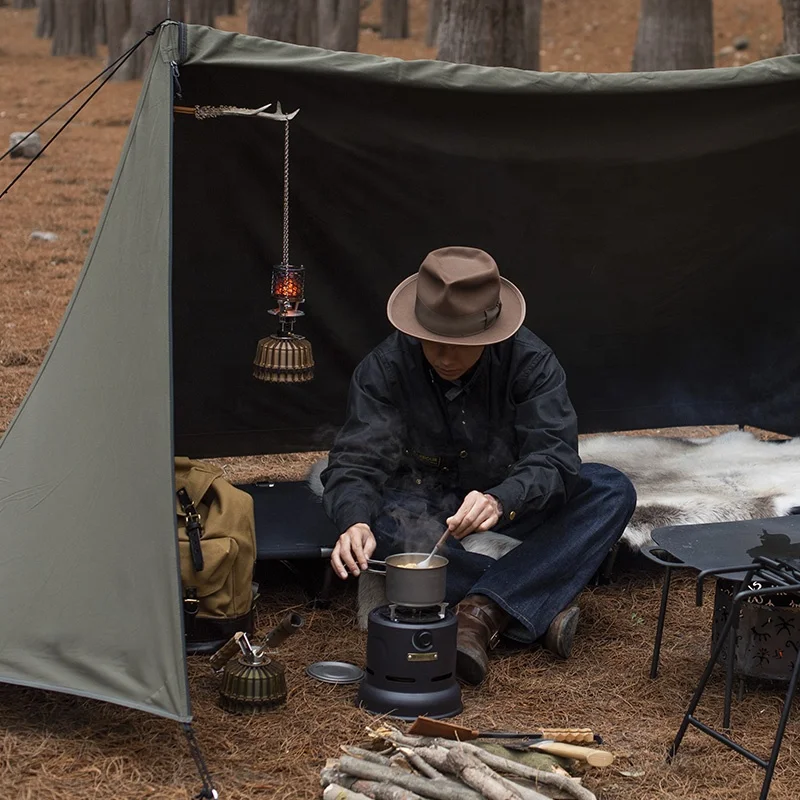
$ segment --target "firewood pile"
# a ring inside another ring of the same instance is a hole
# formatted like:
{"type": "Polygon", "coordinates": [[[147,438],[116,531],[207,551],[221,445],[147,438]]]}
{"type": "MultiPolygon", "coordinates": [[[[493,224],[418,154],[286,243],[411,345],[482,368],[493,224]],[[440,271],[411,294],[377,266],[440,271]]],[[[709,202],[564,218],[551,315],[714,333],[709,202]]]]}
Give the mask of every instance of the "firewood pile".
{"type": "Polygon", "coordinates": [[[342,755],[337,759],[330,759],[320,773],[324,800],[475,800],[596,800],[595,795],[584,787],[579,780],[556,765],[558,760],[543,758],[541,769],[514,758],[514,753],[496,745],[486,748],[469,743],[437,738],[408,735],[389,725],[367,730],[369,741],[364,747],[342,746],[342,755]]]}

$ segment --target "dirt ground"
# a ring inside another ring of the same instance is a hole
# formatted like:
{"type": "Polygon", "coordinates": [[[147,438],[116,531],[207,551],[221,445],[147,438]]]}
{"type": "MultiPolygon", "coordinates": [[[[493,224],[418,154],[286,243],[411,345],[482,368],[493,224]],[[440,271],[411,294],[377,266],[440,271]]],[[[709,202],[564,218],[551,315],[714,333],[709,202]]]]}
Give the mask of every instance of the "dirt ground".
{"type": "MultiPolygon", "coordinates": [[[[668,620],[660,678],[650,681],[648,671],[660,591],[660,575],[635,561],[621,564],[611,585],[590,589],[581,596],[582,620],[574,657],[561,663],[540,651],[501,651],[494,656],[489,682],[477,689],[464,688],[465,712],[459,720],[480,727],[528,728],[533,725],[592,726],[618,758],[611,768],[587,773],[585,783],[603,800],[630,798],[698,800],[744,800],[758,796],[762,772],[699,734],[689,734],[676,763],[670,767],[662,760],[707,657],[711,608],[694,608],[691,578],[678,579],[668,620]]],[[[68,301],[101,211],[141,85],[134,82],[109,84],[2,201],[0,217],[0,433],[5,428],[33,378],[68,301]],[[33,230],[57,233],[57,242],[31,239],[33,230]]],[[[341,585],[330,609],[310,609],[296,581],[277,565],[261,577],[264,594],[257,608],[262,633],[290,607],[305,614],[306,626],[282,649],[291,693],[286,707],[271,714],[247,719],[224,714],[216,704],[217,683],[203,659],[190,658],[190,683],[198,737],[224,798],[308,798],[318,796],[317,774],[324,760],[337,754],[339,744],[359,741],[371,717],[354,707],[354,688],[325,686],[305,676],[304,667],[318,658],[364,662],[364,635],[354,629],[354,588],[341,585]]],[[[33,800],[52,798],[186,798],[200,788],[193,765],[176,724],[99,702],[0,685],[0,785],[6,797],[33,800]]],[[[49,43],[34,39],[35,12],[0,8],[0,150],[12,131],[28,130],[102,69],[103,59],[56,59],[48,56],[49,43]]],[[[630,67],[638,8],[638,0],[543,0],[542,70],[625,71],[630,67]]],[[[775,56],[781,39],[779,0],[716,0],[715,25],[719,67],[775,56]],[[734,38],[748,38],[748,49],[729,51],[734,38]]],[[[742,702],[734,702],[733,737],[766,754],[780,713],[782,690],[752,686],[742,702]]],[[[412,0],[412,39],[386,42],[370,27],[380,20],[377,0],[365,10],[362,51],[408,58],[434,57],[434,51],[424,46],[425,2],[412,0]]],[[[314,456],[264,456],[222,461],[232,479],[297,479],[314,456]]],[[[800,722],[791,721],[771,793],[772,800],[795,800],[800,772],[800,722]]],[[[719,724],[721,685],[719,677],[709,691],[700,717],[719,724]]],[[[0,192],[24,164],[7,158],[0,163],[0,192]]],[[[220,18],[221,29],[244,30],[244,16],[220,18]]],[[[64,121],[72,106],[42,130],[47,137],[64,121]]]]}

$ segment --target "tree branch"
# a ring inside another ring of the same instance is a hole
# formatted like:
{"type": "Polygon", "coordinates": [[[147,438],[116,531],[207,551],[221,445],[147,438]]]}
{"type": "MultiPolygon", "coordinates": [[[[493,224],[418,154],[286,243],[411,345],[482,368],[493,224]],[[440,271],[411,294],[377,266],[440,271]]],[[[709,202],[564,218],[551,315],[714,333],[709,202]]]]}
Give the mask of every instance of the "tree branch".
{"type": "Polygon", "coordinates": [[[353,791],[361,793],[375,800],[426,800],[422,796],[404,788],[391,784],[356,778],[332,768],[324,768],[320,774],[320,783],[324,787],[330,784],[337,784],[353,791]]]}
{"type": "Polygon", "coordinates": [[[323,796],[323,800],[371,800],[368,796],[355,792],[336,784],[331,783],[324,789],[323,796]]]}
{"type": "Polygon", "coordinates": [[[410,790],[432,800],[484,800],[478,793],[455,782],[447,779],[430,779],[407,773],[402,770],[368,762],[348,756],[343,756],[338,763],[341,771],[356,777],[377,781],[389,782],[410,790]]]}
{"type": "Polygon", "coordinates": [[[466,750],[462,745],[450,749],[447,756],[447,762],[462,781],[479,791],[486,800],[521,800],[521,795],[514,788],[504,785],[493,771],[466,750]]]}

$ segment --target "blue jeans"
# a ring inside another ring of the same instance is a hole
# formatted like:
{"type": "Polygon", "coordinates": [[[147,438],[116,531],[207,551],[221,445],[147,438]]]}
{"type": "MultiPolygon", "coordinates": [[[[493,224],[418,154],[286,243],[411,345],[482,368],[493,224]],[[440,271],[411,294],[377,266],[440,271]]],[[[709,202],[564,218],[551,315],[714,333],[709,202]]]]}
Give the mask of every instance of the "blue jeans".
{"type": "MultiPolygon", "coordinates": [[[[492,598],[519,623],[510,625],[507,636],[529,643],[543,635],[553,618],[570,603],[589,582],[623,532],[635,509],[636,493],[630,480],[616,469],[600,464],[582,464],[578,485],[569,501],[561,507],[506,524],[499,531],[522,542],[499,560],[465,550],[460,541],[449,539],[443,554],[449,558],[446,601],[452,606],[469,594],[480,594],[492,598]]],[[[387,490],[383,511],[372,526],[377,542],[375,558],[382,559],[395,552],[428,552],[444,529],[444,521],[456,511],[463,498],[455,494],[436,496],[387,490]]]]}

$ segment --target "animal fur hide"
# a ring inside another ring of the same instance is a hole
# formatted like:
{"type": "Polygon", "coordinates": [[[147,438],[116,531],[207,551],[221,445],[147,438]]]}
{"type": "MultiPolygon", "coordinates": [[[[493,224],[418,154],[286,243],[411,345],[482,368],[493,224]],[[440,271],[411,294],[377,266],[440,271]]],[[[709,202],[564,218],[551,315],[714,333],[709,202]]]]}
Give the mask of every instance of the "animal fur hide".
{"type": "Polygon", "coordinates": [[[762,441],[749,432],[735,431],[705,439],[685,439],[645,436],[605,435],[585,438],[579,443],[582,461],[604,463],[622,471],[632,480],[637,492],[637,507],[622,539],[634,551],[651,542],[650,533],[655,528],[672,525],[777,517],[800,512],[800,438],[783,441],[762,441]]]}
{"type": "MultiPolygon", "coordinates": [[[[673,525],[774,517],[800,513],[800,438],[780,442],[760,440],[750,432],[735,431],[706,439],[687,439],[632,435],[600,435],[581,439],[579,448],[582,461],[607,464],[625,472],[637,490],[637,508],[621,540],[634,551],[652,542],[650,535],[654,528],[673,525]]],[[[520,543],[500,533],[489,532],[466,537],[462,542],[466,548],[498,559],[520,543]]],[[[382,577],[366,574],[359,581],[359,626],[365,628],[369,610],[385,602],[382,577]]],[[[311,469],[308,480],[315,495],[321,496],[320,474],[328,462],[323,459],[311,469]]]]}

